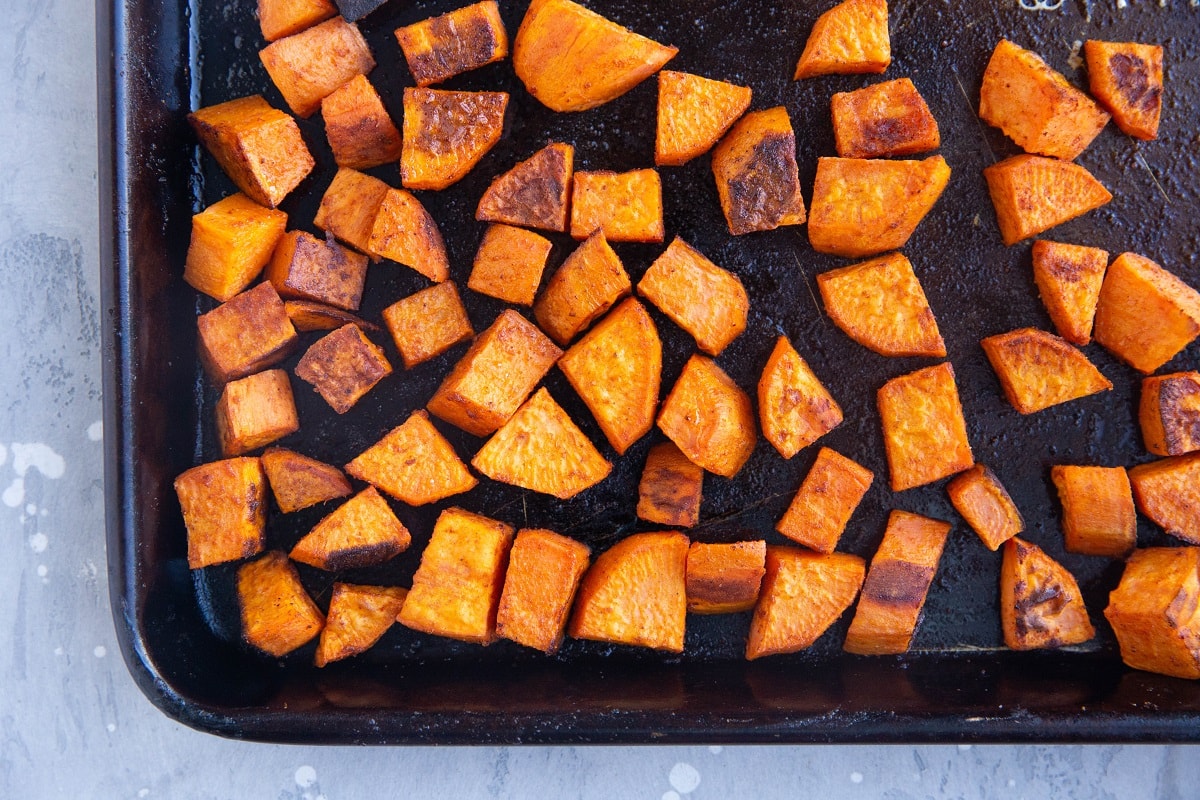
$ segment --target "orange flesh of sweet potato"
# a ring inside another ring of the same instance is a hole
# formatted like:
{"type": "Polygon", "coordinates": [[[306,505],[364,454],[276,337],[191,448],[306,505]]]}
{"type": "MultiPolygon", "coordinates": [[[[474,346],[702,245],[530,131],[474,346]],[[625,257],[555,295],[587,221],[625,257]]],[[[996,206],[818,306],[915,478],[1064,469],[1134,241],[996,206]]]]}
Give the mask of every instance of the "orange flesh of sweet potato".
{"type": "Polygon", "coordinates": [[[677,236],[667,248],[651,265],[638,284],[638,293],[649,300],[673,321],[694,337],[699,349],[716,357],[745,329],[749,305],[748,295],[736,275],[716,265],[677,236]]]}
{"type": "Polygon", "coordinates": [[[321,100],[321,112],[327,137],[336,164],[341,168],[364,169],[396,161],[400,158],[402,146],[401,135],[382,103],[379,95],[366,76],[359,74],[321,100]]]}
{"type": "Polygon", "coordinates": [[[612,467],[545,389],[541,388],[498,430],[478,452],[471,463],[476,470],[494,480],[568,500],[607,477],[612,467]]]}
{"type": "Polygon", "coordinates": [[[657,71],[678,52],[676,48],[663,45],[629,30],[570,0],[532,0],[513,43],[513,65],[516,73],[530,93],[547,107],[559,112],[580,111],[595,107],[620,96],[657,71]]]}
{"type": "Polygon", "coordinates": [[[672,441],[658,443],[650,449],[639,484],[639,496],[636,512],[638,518],[650,522],[676,527],[693,527],[699,523],[704,470],[690,461],[672,441]]]}
{"type": "Polygon", "coordinates": [[[534,232],[504,224],[493,224],[488,227],[475,257],[467,288],[510,303],[529,306],[533,304],[552,245],[548,239],[534,232]]]}
{"type": "Polygon", "coordinates": [[[397,29],[394,33],[418,86],[423,87],[438,83],[460,74],[503,59],[508,55],[508,39],[499,11],[498,3],[493,0],[486,0],[397,29]]]}
{"type": "Polygon", "coordinates": [[[261,462],[277,504],[283,513],[291,513],[329,500],[352,495],[352,488],[342,471],[335,467],[284,448],[275,447],[266,449],[261,457],[261,462]]]}
{"type": "Polygon", "coordinates": [[[200,358],[213,380],[222,383],[258,372],[284,359],[298,342],[298,336],[277,293],[269,282],[263,282],[197,318],[200,358]]]}
{"type": "Polygon", "coordinates": [[[1035,545],[1014,537],[1005,542],[1000,579],[1002,629],[1006,646],[1015,650],[1053,648],[1077,644],[1091,640],[1095,634],[1075,578],[1064,568],[1035,545]]]}
{"type": "Polygon", "coordinates": [[[886,453],[893,491],[901,491],[930,483],[970,468],[974,463],[952,365],[948,362],[901,376],[885,383],[878,392],[877,401],[882,421],[886,453]]]}
{"type": "Polygon", "coordinates": [[[703,614],[737,613],[752,610],[756,602],[765,569],[766,541],[758,540],[721,544],[692,542],[687,553],[686,576],[687,610],[692,613],[703,614]]]}
{"type": "Polygon", "coordinates": [[[842,553],[820,555],[796,548],[771,546],[767,548],[764,578],[751,623],[745,657],[750,660],[769,655],[793,653],[811,646],[844,612],[853,602],[863,582],[866,563],[858,556],[842,553]]]}
{"type": "Polygon", "coordinates": [[[268,42],[297,33],[336,15],[339,11],[331,0],[258,0],[257,13],[263,38],[268,42]]]}
{"type": "Polygon", "coordinates": [[[947,486],[947,492],[953,506],[977,534],[989,550],[995,551],[1006,541],[1024,530],[1025,523],[1010,495],[990,468],[981,464],[977,465],[956,477],[947,486]]]}
{"type": "Polygon", "coordinates": [[[677,653],[683,651],[686,620],[686,565],[689,541],[681,532],[670,532],[632,534],[600,555],[585,575],[578,591],[569,630],[571,637],[658,649],[677,653]]]}
{"type": "Polygon", "coordinates": [[[1031,328],[1024,328],[1004,334],[983,338],[981,345],[999,380],[1009,402],[1022,414],[1036,413],[1049,407],[1112,389],[1112,384],[1080,351],[1064,340],[1047,332],[1031,328]]]}
{"type": "Polygon", "coordinates": [[[594,234],[576,248],[552,276],[533,308],[534,315],[540,327],[560,345],[565,346],[581,331],[602,315],[620,299],[631,292],[632,284],[619,258],[609,244],[603,230],[597,230],[594,234]]]}
{"type": "Polygon", "coordinates": [[[370,486],[356,495],[324,518],[294,546],[290,554],[292,560],[332,572],[369,566],[382,563],[407,549],[411,543],[411,536],[408,530],[396,517],[387,503],[374,487],[370,486]]]}
{"type": "Polygon", "coordinates": [[[1128,473],[1138,509],[1168,533],[1192,544],[1200,544],[1200,454],[1193,454],[1165,458],[1131,468],[1128,473]]]}
{"type": "Polygon", "coordinates": [[[570,235],[577,240],[586,239],[598,230],[602,231],[607,239],[614,242],[662,242],[664,234],[661,181],[657,171],[648,168],[621,173],[609,171],[578,172],[574,174],[572,186],[570,235]]]}
{"type": "Polygon", "coordinates": [[[1097,248],[1085,247],[1042,240],[1036,240],[1032,249],[1034,279],[1042,299],[1059,335],[1071,343],[1082,346],[1090,343],[1094,318],[1104,276],[1108,263],[1108,252],[1097,248]]]}
{"type": "Polygon", "coordinates": [[[378,208],[368,241],[369,252],[409,267],[436,283],[444,282],[449,277],[449,264],[442,236],[435,221],[416,197],[405,190],[388,188],[378,208]]]}
{"type": "Polygon", "coordinates": [[[637,300],[629,298],[616,308],[564,354],[558,362],[558,366],[591,412],[613,448],[621,455],[653,427],[661,380],[662,345],[652,319],[637,300]]]}
{"type": "Polygon", "coordinates": [[[448,91],[422,88],[406,88],[404,92],[403,143],[400,169],[403,186],[410,189],[444,189],[464,177],[501,138],[509,95],[505,92],[448,91]]]}
{"type": "Polygon", "coordinates": [[[562,232],[567,230],[569,192],[572,181],[574,148],[568,144],[553,142],[494,179],[480,200],[476,213],[476,220],[562,232]]]}
{"type": "Polygon", "coordinates": [[[286,228],[287,216],[284,212],[263,207],[240,192],[213,204],[192,218],[192,229],[183,278],[190,286],[224,303],[249,286],[271,259],[272,253],[286,228]]]}
{"type": "Polygon", "coordinates": [[[1190,371],[1146,378],[1142,383],[1139,418],[1146,449],[1153,454],[1165,456],[1183,455],[1200,449],[1200,372],[1190,371]]]}
{"type": "Polygon", "coordinates": [[[435,357],[461,342],[470,340],[475,333],[453,282],[447,281],[419,291],[385,308],[381,315],[400,353],[406,369],[410,369],[435,357]]]}
{"type": "Polygon", "coordinates": [[[271,79],[293,112],[301,118],[307,118],[319,109],[323,99],[357,75],[369,73],[376,65],[370,50],[358,27],[338,16],[301,32],[275,41],[259,52],[260,58],[271,79]]]}
{"type": "Polygon", "coordinates": [[[174,482],[187,533],[189,567],[194,569],[256,555],[263,549],[266,517],[266,478],[259,459],[243,457],[220,460],[197,466],[181,474],[174,482]]]}
{"type": "Polygon", "coordinates": [[[501,522],[456,508],[449,508],[439,516],[398,619],[401,624],[419,631],[485,645],[496,639],[496,617],[514,528],[501,522]]]}
{"type": "Polygon", "coordinates": [[[575,593],[590,561],[590,549],[580,542],[548,530],[525,529],[518,532],[512,546],[496,619],[496,632],[498,636],[549,654],[556,652],[562,641],[575,593]]]}
{"type": "Polygon", "coordinates": [[[756,439],[754,412],[750,399],[714,361],[704,356],[692,355],[662,406],[657,422],[658,426],[692,462],[708,471],[732,479],[752,454],[756,439]]]}
{"type": "Polygon", "coordinates": [[[873,482],[874,474],[861,465],[829,448],[822,447],[814,463],[776,528],[783,535],[820,553],[828,554],[833,552],[848,522],[873,482]]]}
{"type": "Polygon", "coordinates": [[[1101,289],[1094,326],[1094,339],[1119,358],[1143,373],[1149,374],[1165,364],[1186,347],[1200,334],[1200,293],[1151,260],[1133,253],[1122,253],[1110,266],[1101,289]]]}
{"type": "Polygon", "coordinates": [[[947,185],[951,171],[942,156],[934,156],[921,161],[902,161],[826,158],[819,158],[808,226],[810,242],[816,251],[851,258],[864,257],[903,247],[921,221],[932,208],[947,185]]]}
{"type": "Polygon", "coordinates": [[[805,223],[806,213],[798,176],[795,135],[785,107],[779,106],[745,115],[712,151],[712,167],[721,206],[731,234],[737,235],[805,223]]]}
{"type": "Polygon", "coordinates": [[[380,256],[371,249],[372,230],[381,205],[391,189],[385,182],[373,177],[347,168],[339,168],[322,198],[313,223],[317,228],[331,233],[343,242],[378,261],[380,256]]]}
{"type": "Polygon", "coordinates": [[[908,259],[902,253],[894,253],[865,262],[819,274],[816,279],[827,313],[836,325],[858,343],[883,356],[925,356],[942,357],[946,355],[945,345],[922,287],[908,259]]]}
{"type": "Polygon", "coordinates": [[[709,151],[750,105],[752,94],[751,88],[682,72],[664,70],[658,74],[658,92],[655,161],[657,165],[679,166],[709,151]]]}
{"type": "Polygon", "coordinates": [[[451,445],[433,425],[424,410],[416,410],[408,419],[346,465],[346,470],[350,475],[373,485],[410,506],[425,505],[472,489],[477,483],[451,445]]]}
{"type": "Polygon", "coordinates": [[[296,365],[295,375],[310,384],[338,414],[346,413],[381,380],[393,371],[381,348],[369,340],[356,325],[348,324],[323,337],[312,345],[296,365]]]}
{"type": "Polygon", "coordinates": [[[1110,192],[1083,167],[1070,162],[1030,155],[1019,155],[985,168],[984,173],[1004,244],[1010,246],[1105,205],[1113,198],[1110,192]]]}
{"type": "Polygon", "coordinates": [[[1138,139],[1149,140],[1156,139],[1161,115],[1163,83],[1163,46],[1132,43],[1115,43],[1090,40],[1084,43],[1083,50],[1087,65],[1090,91],[1113,116],[1114,122],[1124,132],[1138,139]]]}
{"type": "Polygon", "coordinates": [[[764,368],[758,384],[757,394],[760,424],[764,436],[784,458],[791,458],[798,452],[841,424],[844,416],[840,407],[785,336],[780,336],[764,368]]]}
{"type": "Polygon", "coordinates": [[[264,274],[282,298],[310,300],[350,311],[358,310],[360,304],[368,266],[368,258],[337,244],[331,237],[323,241],[306,232],[292,231],[285,234],[279,242],[264,274]]]}
{"type": "Polygon", "coordinates": [[[1055,465],[1050,472],[1063,508],[1062,524],[1066,551],[1075,553],[1120,558],[1126,558],[1137,545],[1136,516],[1129,478],[1124,467],[1111,467],[1055,465]]]}
{"type": "Polygon", "coordinates": [[[314,664],[322,668],[329,663],[362,653],[374,645],[393,624],[402,607],[408,591],[402,587],[357,585],[339,582],[334,582],[331,594],[328,615],[320,636],[314,664]]]}
{"type": "Polygon", "coordinates": [[[272,551],[238,569],[237,577],[237,591],[244,637],[249,644],[275,657],[280,657],[306,644],[319,634],[325,623],[324,617],[302,586],[297,571],[282,552],[272,551]]]}
{"type": "Polygon", "coordinates": [[[888,7],[885,0],[845,0],[822,14],[815,23],[795,70],[794,80],[830,74],[883,73],[891,62],[890,41],[888,26],[888,7]]]}
{"type": "Polygon", "coordinates": [[[262,447],[299,429],[299,421],[287,373],[279,369],[271,369],[226,384],[216,406],[216,424],[223,455],[237,456],[262,447]]]}
{"type": "Polygon", "coordinates": [[[864,159],[912,155],[936,149],[940,146],[940,134],[937,123],[920,93],[908,77],[865,87],[856,91],[833,94],[831,108],[837,153],[839,157],[864,159]]]}
{"type": "Polygon", "coordinates": [[[312,301],[285,301],[284,306],[286,314],[297,331],[303,332],[335,330],[347,324],[354,324],[364,331],[378,332],[382,329],[378,326],[342,309],[312,301]]]}
{"type": "Polygon", "coordinates": [[[1149,548],[1136,550],[1127,562],[1119,585],[1111,594],[1104,613],[1117,638],[1123,662],[1133,668],[1189,679],[1200,679],[1200,549],[1193,547],[1149,548]]]}
{"type": "Polygon", "coordinates": [[[893,510],[890,515],[884,537],[871,563],[862,587],[861,595],[844,643],[845,652],[865,655],[900,654],[908,651],[951,527],[949,523],[906,512],[893,510]]]}

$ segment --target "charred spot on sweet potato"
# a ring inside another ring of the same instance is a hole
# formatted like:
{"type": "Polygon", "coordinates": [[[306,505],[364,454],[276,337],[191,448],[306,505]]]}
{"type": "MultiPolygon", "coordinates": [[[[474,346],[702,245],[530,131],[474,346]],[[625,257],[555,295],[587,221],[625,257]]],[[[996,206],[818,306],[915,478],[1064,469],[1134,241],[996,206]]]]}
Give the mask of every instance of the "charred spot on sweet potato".
{"type": "Polygon", "coordinates": [[[1109,58],[1109,67],[1113,75],[1117,90],[1123,95],[1129,105],[1147,111],[1155,109],[1161,103],[1161,87],[1151,85],[1147,75],[1147,65],[1144,59],[1134,55],[1118,52],[1109,58]]]}
{"type": "Polygon", "coordinates": [[[797,170],[793,142],[783,135],[772,135],[755,145],[747,167],[740,175],[729,182],[729,190],[732,201],[730,218],[731,226],[739,229],[758,230],[763,224],[776,221],[780,216],[790,210],[790,197],[771,190],[787,183],[797,170]]]}
{"type": "Polygon", "coordinates": [[[934,572],[932,568],[902,561],[889,561],[872,566],[870,578],[864,585],[863,597],[870,597],[874,602],[908,607],[923,601],[934,572]]]}

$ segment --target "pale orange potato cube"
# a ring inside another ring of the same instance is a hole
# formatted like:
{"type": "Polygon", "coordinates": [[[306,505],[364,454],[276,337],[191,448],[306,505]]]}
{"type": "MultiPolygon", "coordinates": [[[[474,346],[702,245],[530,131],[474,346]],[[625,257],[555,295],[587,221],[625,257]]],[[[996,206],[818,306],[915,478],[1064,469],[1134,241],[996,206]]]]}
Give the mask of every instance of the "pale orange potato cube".
{"type": "Polygon", "coordinates": [[[250,375],[276,364],[290,354],[299,340],[295,329],[287,315],[281,300],[271,284],[265,281],[197,318],[200,358],[210,376],[219,384],[250,375]]]}
{"type": "Polygon", "coordinates": [[[282,552],[270,551],[258,559],[239,568],[237,575],[237,591],[243,635],[248,643],[271,656],[282,657],[307,643],[319,634],[325,623],[324,616],[305,590],[294,567],[282,552]]]}
{"type": "Polygon", "coordinates": [[[1119,358],[1143,373],[1149,374],[1164,365],[1200,335],[1200,293],[1173,274],[1149,259],[1133,253],[1122,253],[1110,266],[1101,289],[1094,326],[1094,339],[1119,358]]]}
{"type": "Polygon", "coordinates": [[[833,552],[850,519],[873,482],[874,474],[856,462],[827,447],[822,447],[815,461],[783,516],[776,525],[776,530],[794,541],[826,555],[833,552]]]}
{"type": "Polygon", "coordinates": [[[1027,650],[1062,647],[1090,641],[1096,635],[1074,576],[1035,545],[1014,537],[1005,542],[1000,577],[1001,622],[1005,645],[1013,650],[1027,650]]]}
{"type": "Polygon", "coordinates": [[[638,518],[650,522],[676,527],[693,527],[699,523],[704,470],[690,461],[672,441],[658,443],[650,449],[639,483],[639,496],[636,512],[638,518]]]}
{"type": "Polygon", "coordinates": [[[1125,559],[1137,545],[1136,517],[1130,481],[1125,469],[1121,467],[1055,465],[1050,472],[1063,510],[1062,521],[1065,547],[1068,552],[1125,559]]]}
{"type": "Polygon", "coordinates": [[[371,486],[356,495],[324,518],[294,546],[289,556],[292,560],[332,572],[369,566],[385,562],[407,549],[411,543],[411,534],[395,515],[384,498],[371,486]]]}
{"type": "Polygon", "coordinates": [[[385,182],[373,177],[347,168],[339,168],[323,196],[313,222],[316,228],[329,232],[342,241],[378,262],[381,257],[371,249],[372,231],[382,203],[391,189],[385,182]]]}
{"type": "Polygon", "coordinates": [[[758,384],[757,393],[760,424],[764,436],[784,458],[789,458],[841,424],[843,416],[842,410],[802,357],[797,352],[785,336],[780,336],[764,368],[758,384]]]}
{"type": "Polygon", "coordinates": [[[1060,336],[1071,343],[1082,346],[1090,343],[1094,318],[1109,255],[1102,249],[1038,240],[1032,246],[1033,274],[1040,296],[1060,336]]]}
{"type": "Polygon", "coordinates": [[[753,452],[756,439],[756,430],[753,407],[748,396],[711,358],[692,354],[663,404],[657,420],[658,427],[672,440],[689,459],[706,470],[727,478],[734,477],[753,452]]]}
{"type": "Polygon", "coordinates": [[[893,491],[901,491],[930,483],[970,468],[974,463],[952,365],[947,362],[898,377],[885,383],[878,392],[877,401],[883,426],[885,447],[893,491]]]}
{"type": "Polygon", "coordinates": [[[350,312],[319,302],[299,300],[284,301],[285,312],[297,331],[303,332],[335,330],[347,324],[357,325],[362,330],[377,333],[381,331],[380,326],[365,320],[350,312]]]}
{"type": "Polygon", "coordinates": [[[472,271],[467,284],[470,289],[513,304],[529,306],[533,304],[552,245],[548,239],[534,232],[504,224],[493,224],[488,227],[474,259],[472,271]]]}
{"type": "Polygon", "coordinates": [[[1118,43],[1090,40],[1084,43],[1083,52],[1086,59],[1090,93],[1113,115],[1114,122],[1124,132],[1138,139],[1149,140],[1157,138],[1162,108],[1163,78],[1163,46],[1128,42],[1118,43]]]}
{"type": "Polygon", "coordinates": [[[662,254],[652,263],[637,286],[638,293],[646,298],[678,325],[694,337],[700,350],[716,357],[745,329],[749,305],[748,296],[739,277],[715,264],[677,236],[662,254]]]}
{"type": "Polygon", "coordinates": [[[999,380],[1009,402],[1022,414],[1031,414],[1056,405],[1112,389],[1112,383],[1104,377],[1083,353],[1064,340],[1047,332],[1032,328],[1025,328],[1007,333],[984,338],[980,343],[999,380]]]}
{"type": "Polygon", "coordinates": [[[268,42],[297,33],[336,15],[339,11],[331,0],[258,0],[257,13],[262,34],[268,42]]]}
{"type": "Polygon", "coordinates": [[[1129,667],[1189,679],[1200,679],[1200,607],[1196,602],[1200,589],[1200,547],[1150,548],[1136,550],[1127,562],[1119,585],[1110,595],[1104,614],[1117,638],[1123,660],[1129,667]]]}
{"type": "Polygon", "coordinates": [[[498,636],[549,654],[556,652],[561,644],[576,591],[590,561],[590,548],[578,541],[548,530],[524,529],[518,532],[512,546],[496,619],[496,632],[498,636]]]}
{"type": "Polygon", "coordinates": [[[261,456],[261,462],[277,504],[283,513],[291,513],[329,500],[352,495],[352,488],[345,476],[338,468],[284,448],[274,447],[266,449],[261,456]]]}
{"type": "Polygon", "coordinates": [[[369,48],[356,25],[338,16],[295,34],[277,40],[259,52],[260,58],[271,79],[295,115],[306,119],[319,109],[323,99],[357,75],[369,73],[376,65],[369,48]]]}
{"type": "Polygon", "coordinates": [[[502,133],[509,96],[506,92],[449,91],[410,87],[404,90],[403,142],[400,168],[402,183],[408,189],[443,189],[463,178],[498,142],[502,133]]]}
{"type": "Polygon", "coordinates": [[[382,349],[369,340],[355,324],[347,324],[315,342],[296,365],[295,375],[310,384],[337,414],[345,414],[368,392],[393,371],[382,349]]]}
{"type": "Polygon", "coordinates": [[[986,465],[979,464],[954,478],[946,487],[951,503],[989,550],[996,551],[1004,542],[1023,531],[1025,526],[1024,520],[1011,497],[994,472],[986,465]]]}
{"type": "Polygon", "coordinates": [[[941,145],[938,126],[925,101],[910,78],[902,78],[865,87],[851,92],[834,93],[831,106],[837,154],[844,158],[875,158],[913,155],[936,149],[941,145]]]}
{"type": "Polygon", "coordinates": [[[373,485],[410,506],[426,505],[472,489],[477,483],[451,445],[433,425],[424,410],[416,410],[408,419],[346,465],[346,470],[350,475],[373,485]]]}
{"type": "Polygon", "coordinates": [[[569,193],[572,181],[574,149],[570,144],[551,143],[493,180],[479,202],[476,213],[476,220],[561,232],[567,231],[569,193]]]}
{"type": "Polygon", "coordinates": [[[262,551],[265,539],[266,505],[266,478],[259,458],[242,457],[221,460],[200,465],[181,474],[174,482],[187,534],[188,566],[195,569],[252,556],[262,551]]]}
{"type": "Polygon", "coordinates": [[[288,218],[284,212],[262,206],[240,192],[213,204],[192,218],[191,236],[185,263],[184,280],[194,288],[224,303],[249,286],[270,260],[277,243],[284,234],[288,218]]]}
{"type": "Polygon", "coordinates": [[[983,170],[1004,244],[1009,246],[1083,215],[1108,203],[1112,198],[1111,193],[1084,168],[1074,163],[1031,155],[1013,156],[983,170]]]}
{"type": "Polygon", "coordinates": [[[290,384],[285,370],[273,369],[230,382],[225,385],[215,411],[217,432],[224,456],[236,456],[255,450],[299,430],[299,421],[290,384]]]}
{"type": "Polygon", "coordinates": [[[655,161],[657,165],[679,166],[709,151],[750,105],[752,94],[751,88],[682,72],[663,70],[658,74],[658,92],[655,161]]]}
{"type": "Polygon", "coordinates": [[[746,114],[713,150],[711,162],[719,199],[730,233],[737,235],[803,224],[807,217],[798,177],[795,134],[785,107],[778,107],[746,114]]]}
{"type": "Polygon", "coordinates": [[[687,608],[690,613],[705,614],[739,613],[753,609],[758,597],[762,579],[765,572],[766,544],[763,540],[718,544],[691,542],[687,555],[686,576],[687,608]]]}
{"type": "Polygon", "coordinates": [[[532,310],[540,327],[560,345],[565,346],[578,334],[632,290],[632,284],[619,258],[609,244],[603,230],[597,230],[594,234],[576,248],[552,276],[532,310]]]}
{"type": "Polygon", "coordinates": [[[496,0],[485,0],[396,29],[394,33],[418,86],[425,87],[503,59],[508,55],[508,39],[496,0]]]}
{"type": "Polygon", "coordinates": [[[473,328],[453,282],[447,281],[419,291],[383,309],[382,318],[400,353],[406,369],[410,369],[435,357],[461,342],[468,341],[474,336],[473,328]]]}
{"type": "Polygon", "coordinates": [[[314,662],[316,667],[323,667],[332,662],[360,654],[374,645],[393,624],[402,607],[408,591],[403,587],[359,585],[335,582],[331,592],[328,615],[320,636],[314,662]]]}
{"type": "Polygon", "coordinates": [[[578,172],[574,174],[572,186],[570,235],[577,240],[587,239],[599,229],[610,242],[662,242],[664,234],[661,181],[656,170],[647,168],[623,173],[608,171],[578,172]]]}
{"type": "Polygon", "coordinates": [[[1146,449],[1153,454],[1165,456],[1183,455],[1200,449],[1200,372],[1190,371],[1145,378],[1142,382],[1141,397],[1139,407],[1139,420],[1146,449]]]}
{"type": "Polygon", "coordinates": [[[449,264],[443,239],[436,222],[416,197],[405,190],[388,188],[379,205],[368,240],[369,253],[395,261],[416,271],[435,283],[444,282],[449,276],[449,264]]]}
{"type": "Polygon", "coordinates": [[[885,0],[845,0],[821,15],[813,26],[795,71],[793,80],[831,74],[883,73],[891,62],[890,39],[888,25],[888,7],[885,0]]]}
{"type": "Polygon", "coordinates": [[[332,237],[322,240],[304,231],[290,231],[280,239],[265,272],[265,278],[273,284],[281,298],[310,300],[350,311],[357,310],[360,304],[368,266],[368,257],[341,246],[332,237]]]}
{"type": "Polygon", "coordinates": [[[366,76],[359,74],[321,100],[321,112],[327,138],[336,163],[340,168],[365,169],[400,160],[402,146],[401,135],[385,108],[379,95],[366,76]]]}
{"type": "Polygon", "coordinates": [[[1128,472],[1138,509],[1168,533],[1191,544],[1200,544],[1200,452],[1186,455],[1164,458],[1131,468],[1128,472]]]}

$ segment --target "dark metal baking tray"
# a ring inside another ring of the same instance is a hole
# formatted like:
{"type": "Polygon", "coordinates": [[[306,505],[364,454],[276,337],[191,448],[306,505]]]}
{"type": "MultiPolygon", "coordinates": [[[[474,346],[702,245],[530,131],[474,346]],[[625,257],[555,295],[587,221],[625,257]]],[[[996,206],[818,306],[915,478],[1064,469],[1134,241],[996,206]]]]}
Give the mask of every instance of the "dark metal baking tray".
{"type": "MultiPolygon", "coordinates": [[[[1002,649],[996,606],[999,555],[986,550],[949,507],[941,484],[894,495],[888,491],[874,393],[885,380],[932,361],[878,358],[852,342],[825,319],[815,299],[813,275],[845,262],[812,252],[803,227],[731,238],[719,211],[707,159],[663,171],[666,227],[742,277],[752,300],[749,328],[719,360],[737,381],[751,391],[776,335],[786,332],[843,405],[848,420],[824,442],[867,465],[878,477],[840,546],[869,558],[894,506],[956,523],[910,654],[900,658],[852,658],[839,650],[849,614],[808,652],[747,663],[741,658],[748,616],[692,617],[681,657],[572,640],[552,659],[503,641],[482,649],[394,628],[370,653],[317,671],[310,646],[283,660],[264,659],[239,642],[228,566],[189,572],[182,521],[171,484],[177,473],[217,455],[211,421],[215,393],[195,359],[195,316],[213,305],[180,280],[192,213],[233,188],[197,144],[184,117],[193,108],[260,91],[284,108],[256,57],[261,44],[251,0],[217,3],[176,0],[99,1],[98,5],[108,553],[112,603],[123,652],[138,685],[167,714],[204,731],[255,740],[351,743],[1017,741],[1200,740],[1200,685],[1124,669],[1101,612],[1122,568],[1118,562],[1064,553],[1049,468],[1053,463],[1130,464],[1146,459],[1136,428],[1137,375],[1094,345],[1086,352],[1115,384],[1113,391],[1024,418],[1007,405],[977,343],[981,337],[1028,325],[1051,327],[1032,285],[1028,245],[1001,247],[980,169],[1015,149],[974,115],[982,72],[993,44],[1005,36],[1036,50],[1078,82],[1085,76],[1068,64],[1073,42],[1089,38],[1162,42],[1167,48],[1166,106],[1161,139],[1140,145],[1109,127],[1080,159],[1117,195],[1109,207],[1052,232],[1057,239],[1146,254],[1200,286],[1196,109],[1200,101],[1200,11],[1184,0],[1158,3],[1064,2],[1057,11],[1025,11],[1013,0],[895,0],[890,10],[894,61],[885,77],[912,76],[942,125],[944,155],[955,171],[949,188],[907,247],[940,323],[958,377],[975,454],[1005,481],[1029,523],[1026,535],[1077,574],[1099,633],[1094,643],[1062,652],[1014,653],[1002,649]]],[[[840,76],[792,83],[790,73],[821,3],[695,0],[670,4],[594,0],[590,5],[633,29],[681,48],[671,67],[752,85],[757,109],[785,103],[796,128],[803,186],[810,193],[817,156],[834,154],[828,98],[877,78],[840,76]]],[[[454,279],[463,285],[484,226],[473,220],[474,203],[490,178],[552,139],[575,144],[579,168],[621,170],[652,164],[655,90],[653,79],[608,105],[576,115],[553,115],[525,94],[506,61],[454,79],[448,88],[503,89],[513,93],[504,138],[469,176],[447,191],[420,195],[445,233],[454,279]]],[[[617,460],[612,478],[570,502],[558,502],[493,484],[425,510],[396,509],[416,537],[411,551],[382,567],[351,574],[357,580],[408,581],[438,509],[453,502],[522,525],[554,527],[601,549],[637,527],[632,508],[636,480],[654,433],[617,460]]],[[[297,383],[302,430],[284,443],[333,463],[344,463],[424,403],[462,346],[431,362],[387,379],[342,419],[297,383]]],[[[700,541],[760,537],[783,544],[772,528],[814,458],[814,447],[786,462],[762,441],[737,479],[706,478],[700,541]]],[[[398,120],[401,90],[412,83],[391,31],[460,3],[392,1],[360,22],[380,64],[371,77],[398,120]]],[[[334,170],[317,116],[300,124],[319,166],[285,204],[293,227],[310,228],[315,204],[334,170]]],[[[363,312],[368,317],[424,283],[414,272],[387,263],[372,267],[363,312]]],[[[688,337],[658,315],[666,349],[664,386],[670,386],[692,346],[688,337]]],[[[272,517],[269,544],[288,548],[322,513],[272,517]]],[[[552,373],[547,384],[594,441],[605,440],[560,375],[552,373]]],[[[617,246],[635,281],[660,249],[653,246],[617,246]]],[[[464,291],[477,330],[489,324],[501,305],[464,291]]],[[[331,576],[304,568],[303,577],[319,604],[326,605],[331,576]]],[[[442,425],[461,453],[470,456],[480,441],[442,425]]],[[[503,18],[514,35],[526,3],[503,3],[503,18]]],[[[1142,519],[1140,544],[1169,544],[1169,539],[1142,519]]],[[[1168,367],[1196,367],[1200,350],[1195,344],[1168,367]]],[[[559,263],[570,243],[559,237],[551,263],[559,263]]],[[[395,166],[374,171],[397,186],[395,166]]]]}

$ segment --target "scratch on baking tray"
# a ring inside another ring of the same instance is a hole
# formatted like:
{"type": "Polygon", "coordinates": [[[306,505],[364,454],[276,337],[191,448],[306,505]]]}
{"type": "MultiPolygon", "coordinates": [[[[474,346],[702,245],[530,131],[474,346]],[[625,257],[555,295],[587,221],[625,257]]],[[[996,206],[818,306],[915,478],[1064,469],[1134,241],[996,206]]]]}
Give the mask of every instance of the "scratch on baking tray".
{"type": "Polygon", "coordinates": [[[798,256],[793,252],[793,257],[797,268],[800,272],[803,282],[812,300],[818,316],[820,323],[824,327],[826,323],[820,305],[817,300],[816,296],[800,263],[798,256]]]}
{"type": "Polygon", "coordinates": [[[1165,202],[1169,205],[1171,201],[1169,196],[1158,180],[1153,171],[1140,152],[1135,152],[1135,159],[1147,172],[1163,197],[1165,202]]]}
{"type": "Polygon", "coordinates": [[[783,492],[764,497],[754,502],[744,506],[735,511],[728,512],[711,518],[691,529],[693,532],[703,529],[712,525],[729,521],[742,515],[777,498],[791,496],[795,492],[783,492]]]}
{"type": "Polygon", "coordinates": [[[989,142],[981,121],[973,106],[964,86],[958,74],[957,68],[952,71],[956,83],[975,121],[981,137],[990,155],[993,164],[997,163],[997,157],[989,142]]]}

